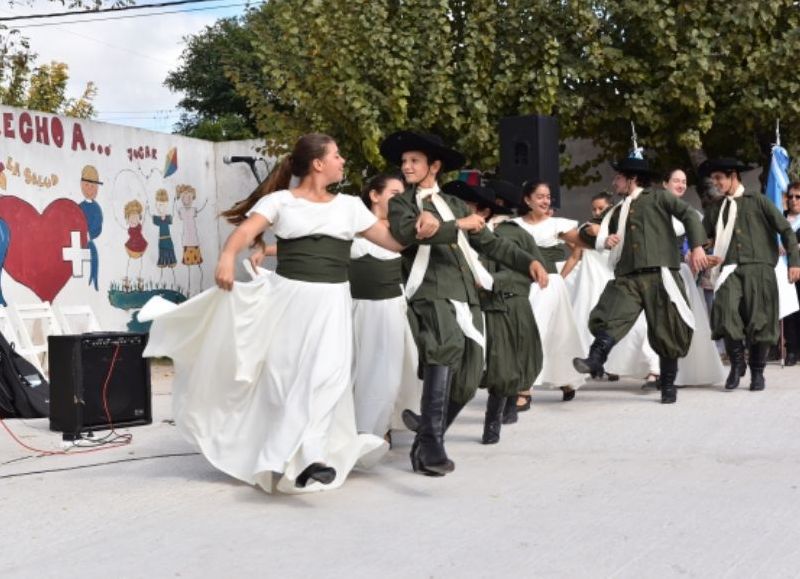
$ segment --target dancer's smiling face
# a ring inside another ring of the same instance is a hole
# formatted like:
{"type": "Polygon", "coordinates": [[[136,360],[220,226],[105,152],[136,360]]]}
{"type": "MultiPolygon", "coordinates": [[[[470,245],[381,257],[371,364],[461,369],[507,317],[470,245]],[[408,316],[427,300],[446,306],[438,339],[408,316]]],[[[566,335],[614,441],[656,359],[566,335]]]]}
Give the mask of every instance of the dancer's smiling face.
{"type": "Polygon", "coordinates": [[[551,202],[551,193],[549,187],[545,184],[539,184],[530,194],[525,197],[525,201],[532,213],[536,217],[543,217],[549,215],[551,202]]]}
{"type": "Polygon", "coordinates": [[[344,179],[344,166],[346,161],[340,154],[339,149],[335,142],[329,142],[325,147],[325,153],[321,158],[313,159],[312,164],[313,169],[318,172],[327,184],[338,183],[344,179]]]}
{"type": "Polygon", "coordinates": [[[678,197],[682,197],[685,193],[687,189],[687,177],[684,171],[677,169],[670,173],[668,180],[663,183],[664,188],[678,197]]]}
{"type": "Polygon", "coordinates": [[[410,185],[418,185],[433,186],[441,168],[441,162],[437,160],[430,162],[426,153],[419,151],[408,151],[402,154],[401,169],[406,182],[410,185]]]}

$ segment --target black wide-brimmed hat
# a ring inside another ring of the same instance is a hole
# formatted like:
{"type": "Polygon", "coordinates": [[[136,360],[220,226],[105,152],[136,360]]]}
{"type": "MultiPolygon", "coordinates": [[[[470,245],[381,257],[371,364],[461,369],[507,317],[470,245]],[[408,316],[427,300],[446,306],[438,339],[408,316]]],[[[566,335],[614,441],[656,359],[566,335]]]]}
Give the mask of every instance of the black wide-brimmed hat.
{"type": "Polygon", "coordinates": [[[508,209],[514,209],[522,207],[524,203],[522,192],[522,188],[510,182],[498,179],[486,180],[486,186],[495,192],[496,197],[504,201],[505,205],[508,209]]]}
{"type": "Polygon", "coordinates": [[[644,159],[633,157],[627,157],[616,162],[612,162],[611,165],[616,172],[624,174],[637,174],[652,177],[658,175],[658,172],[650,168],[649,163],[644,159]]]}
{"type": "Polygon", "coordinates": [[[380,153],[387,161],[397,166],[401,166],[403,153],[411,151],[419,151],[425,153],[434,159],[440,160],[442,164],[442,173],[459,169],[465,164],[466,160],[462,154],[446,146],[441,138],[433,134],[408,131],[398,131],[386,137],[380,146],[380,153]]]}
{"type": "Polygon", "coordinates": [[[714,172],[721,172],[728,173],[733,171],[742,172],[752,170],[754,167],[740,161],[734,158],[726,157],[719,158],[713,159],[707,161],[702,164],[703,173],[709,175],[714,172]]]}
{"type": "Polygon", "coordinates": [[[509,208],[498,205],[495,200],[496,196],[494,191],[487,187],[471,185],[461,180],[455,180],[442,185],[442,191],[447,194],[454,196],[466,202],[471,202],[488,207],[496,214],[507,214],[511,212],[509,208]]]}

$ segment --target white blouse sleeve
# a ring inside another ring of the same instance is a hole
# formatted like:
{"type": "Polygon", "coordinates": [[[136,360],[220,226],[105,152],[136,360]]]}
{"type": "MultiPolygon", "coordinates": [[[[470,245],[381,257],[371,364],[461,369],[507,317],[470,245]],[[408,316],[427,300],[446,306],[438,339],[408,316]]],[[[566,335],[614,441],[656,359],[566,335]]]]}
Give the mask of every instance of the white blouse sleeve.
{"type": "Polygon", "coordinates": [[[556,221],[556,234],[559,235],[567,232],[577,228],[579,224],[578,221],[564,218],[554,218],[556,221]]]}
{"type": "Polygon", "coordinates": [[[275,224],[278,218],[279,210],[284,192],[285,191],[277,191],[266,195],[259,200],[247,213],[248,217],[254,213],[257,213],[267,219],[271,224],[275,224]]]}
{"type": "Polygon", "coordinates": [[[367,208],[361,199],[357,197],[349,196],[348,195],[351,206],[351,213],[352,235],[363,232],[373,226],[377,221],[377,217],[371,212],[367,208]]]}

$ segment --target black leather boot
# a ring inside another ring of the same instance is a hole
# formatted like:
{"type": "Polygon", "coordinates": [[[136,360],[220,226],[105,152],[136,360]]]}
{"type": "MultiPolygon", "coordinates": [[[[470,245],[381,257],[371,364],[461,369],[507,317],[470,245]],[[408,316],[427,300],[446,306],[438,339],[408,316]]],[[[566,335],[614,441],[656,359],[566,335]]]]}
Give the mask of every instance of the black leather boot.
{"type": "Polygon", "coordinates": [[[724,339],[726,351],[730,364],[730,371],[725,383],[725,389],[730,390],[736,389],[739,385],[740,379],[746,372],[746,366],[744,348],[744,344],[742,340],[724,339]]]}
{"type": "MultiPolygon", "coordinates": [[[[405,409],[401,414],[402,420],[407,429],[413,432],[418,432],[421,420],[421,416],[415,413],[409,409],[405,409]]],[[[453,422],[465,405],[449,399],[444,430],[445,432],[453,422]]]]}
{"type": "Polygon", "coordinates": [[[499,396],[489,393],[486,409],[483,435],[482,440],[482,444],[495,444],[499,442],[503,415],[503,410],[506,403],[506,397],[499,396]]]}
{"type": "Polygon", "coordinates": [[[671,404],[676,402],[677,398],[677,391],[674,383],[676,378],[678,367],[678,363],[677,359],[660,357],[660,378],[661,404],[671,404]]]}
{"type": "Polygon", "coordinates": [[[751,377],[750,388],[751,391],[763,391],[765,388],[765,383],[764,372],[768,355],[770,349],[770,345],[765,343],[757,343],[750,346],[749,364],[751,377]]]}
{"type": "Polygon", "coordinates": [[[506,398],[506,402],[503,411],[502,425],[508,425],[518,423],[517,398],[519,397],[515,394],[506,398]]]}
{"type": "Polygon", "coordinates": [[[573,358],[573,365],[576,371],[585,374],[590,374],[594,378],[601,378],[605,373],[603,366],[615,342],[614,338],[605,332],[600,332],[596,336],[590,348],[588,357],[583,359],[577,358],[573,358]]]}
{"type": "Polygon", "coordinates": [[[421,412],[417,434],[411,453],[412,466],[415,472],[426,474],[442,475],[454,471],[454,463],[447,457],[443,443],[443,439],[449,408],[449,386],[452,375],[450,368],[443,366],[426,366],[423,371],[423,388],[421,400],[421,412]]]}

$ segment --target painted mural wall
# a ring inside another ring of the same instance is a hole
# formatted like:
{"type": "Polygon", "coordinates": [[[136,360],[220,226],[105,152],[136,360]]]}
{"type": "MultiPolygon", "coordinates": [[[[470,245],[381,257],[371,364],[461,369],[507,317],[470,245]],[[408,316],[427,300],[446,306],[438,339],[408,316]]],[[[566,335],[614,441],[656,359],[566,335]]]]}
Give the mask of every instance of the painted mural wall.
{"type": "Polygon", "coordinates": [[[212,285],[220,244],[231,229],[217,218],[218,212],[249,193],[257,183],[247,164],[223,164],[223,155],[256,155],[256,140],[216,144],[190,138],[0,106],[0,304],[26,304],[48,301],[56,305],[90,305],[104,330],[140,329],[135,313],[151,297],[158,294],[178,303],[212,285]]]}

